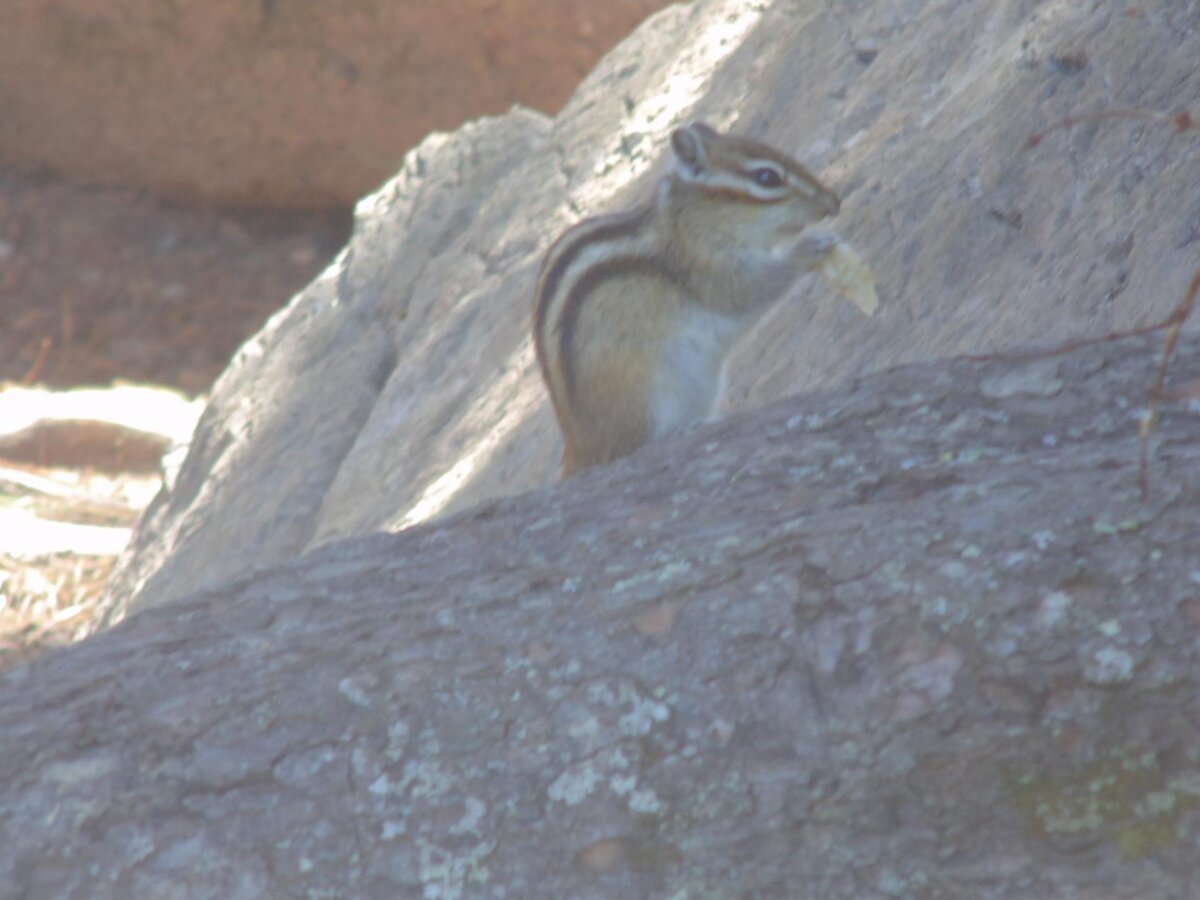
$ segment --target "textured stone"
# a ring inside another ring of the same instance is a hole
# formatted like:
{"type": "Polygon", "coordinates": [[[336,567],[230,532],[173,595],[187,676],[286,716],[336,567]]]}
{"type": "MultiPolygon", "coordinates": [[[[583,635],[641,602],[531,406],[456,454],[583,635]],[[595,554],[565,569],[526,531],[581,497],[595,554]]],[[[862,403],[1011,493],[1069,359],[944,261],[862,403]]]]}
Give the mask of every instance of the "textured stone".
{"type": "MultiPolygon", "coordinates": [[[[555,120],[521,110],[424,141],[394,180],[359,205],[355,237],[337,262],[244,348],[214,390],[178,485],[152,508],[110,588],[108,619],[268,566],[327,542],[404,526],[554,480],[560,444],[529,346],[529,316],[535,271],[550,240],[579,217],[628,205],[650,188],[671,126],[694,117],[768,139],[800,156],[845,196],[835,227],[859,249],[877,273],[882,307],[870,320],[813,279],[802,282],[733,360],[727,406],[740,410],[907,362],[1040,344],[1048,347],[1161,320],[1180,298],[1196,264],[1200,132],[1150,118],[1099,119],[1051,132],[1033,147],[1030,137],[1069,116],[1111,108],[1171,111],[1200,92],[1200,24],[1196,9],[1167,1],[1123,7],[1011,0],[834,4],[700,0],[663,11],[605,58],[555,120]]],[[[1015,375],[998,373],[988,391],[1035,409],[1051,409],[1059,390],[1051,364],[1015,375]]]]}
{"type": "MultiPolygon", "coordinates": [[[[234,584],[167,603],[0,679],[0,896],[25,897],[740,897],[886,898],[1192,897],[1200,845],[1200,530],[1200,414],[1187,399],[1167,403],[1152,442],[1149,496],[1138,492],[1136,420],[1161,351],[1156,337],[1102,343],[1054,357],[1064,388],[1050,397],[992,396],[982,385],[1038,368],[1040,360],[948,361],[905,368],[724,420],[573,480],[401,533],[344,540],[234,584]]],[[[1172,383],[1200,381],[1200,340],[1182,341],[1172,383]]]]}

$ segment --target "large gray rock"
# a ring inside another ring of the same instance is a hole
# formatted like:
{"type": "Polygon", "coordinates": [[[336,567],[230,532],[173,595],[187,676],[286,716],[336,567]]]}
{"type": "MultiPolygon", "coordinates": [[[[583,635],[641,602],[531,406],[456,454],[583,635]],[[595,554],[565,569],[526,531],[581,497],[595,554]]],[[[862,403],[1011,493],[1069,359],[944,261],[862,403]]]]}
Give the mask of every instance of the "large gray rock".
{"type": "MultiPolygon", "coordinates": [[[[726,420],[560,486],[494,502],[442,523],[333,544],[262,575],[140,613],[112,630],[0,677],[0,897],[697,898],[1195,898],[1200,842],[1200,420],[1194,402],[1170,402],[1152,444],[1149,497],[1139,494],[1136,429],[1161,342],[1140,337],[1031,360],[941,363],[905,369],[726,420]]],[[[1172,385],[1200,384],[1200,339],[1183,341],[1172,385]]]]}
{"type": "Polygon", "coordinates": [[[402,174],[360,205],[354,240],[333,267],[247,344],[217,385],[178,482],[151,509],[111,585],[105,621],[282,560],[329,541],[402,526],[555,479],[559,443],[529,348],[528,321],[535,270],[549,241],[577,218],[627,203],[649,187],[670,126],[697,117],[766,138],[796,153],[845,195],[837,226],[870,260],[879,278],[884,309],[870,321],[819,284],[803,283],[735,360],[728,403],[738,409],[909,361],[1105,334],[1156,320],[1169,311],[1190,278],[1200,226],[1198,132],[1146,117],[1086,120],[1030,146],[1030,136],[1070,115],[1115,108],[1171,111],[1200,93],[1200,13],[1194,4],[1067,4],[1026,0],[884,0],[846,4],[702,0],[664,11],[609,55],[555,121],[522,110],[429,139],[408,157],[402,174]]]}

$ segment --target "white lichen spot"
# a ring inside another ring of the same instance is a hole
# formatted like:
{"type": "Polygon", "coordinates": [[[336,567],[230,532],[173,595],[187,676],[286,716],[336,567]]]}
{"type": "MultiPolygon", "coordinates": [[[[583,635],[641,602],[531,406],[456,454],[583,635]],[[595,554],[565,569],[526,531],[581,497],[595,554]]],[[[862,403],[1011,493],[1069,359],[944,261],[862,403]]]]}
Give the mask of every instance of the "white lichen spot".
{"type": "Polygon", "coordinates": [[[1055,447],[1058,443],[1058,438],[1052,434],[1047,434],[1042,437],[1042,445],[1048,447],[1055,447]]]}
{"type": "Polygon", "coordinates": [[[590,763],[583,763],[573,769],[569,769],[560,774],[550,785],[547,790],[548,797],[553,801],[561,802],[569,806],[577,805],[589,796],[600,779],[600,775],[590,763]]]}
{"type": "Polygon", "coordinates": [[[609,782],[611,788],[617,796],[624,796],[632,792],[637,787],[637,781],[636,777],[630,776],[618,775],[611,778],[609,782]]]}
{"type": "Polygon", "coordinates": [[[974,545],[968,545],[961,551],[960,556],[965,559],[974,559],[979,557],[982,552],[978,546],[974,545]]]}
{"type": "Polygon", "coordinates": [[[371,699],[361,685],[352,678],[343,678],[337,685],[337,692],[351,702],[360,707],[366,707],[371,706],[371,699]]]}
{"type": "Polygon", "coordinates": [[[370,700],[365,690],[350,677],[347,677],[340,680],[338,686],[338,691],[353,703],[364,708],[370,706],[370,700]]]}
{"type": "Polygon", "coordinates": [[[1136,531],[1140,529],[1141,525],[1140,521],[1133,519],[1126,519],[1119,522],[1113,523],[1102,520],[1098,520],[1093,523],[1093,529],[1096,533],[1108,536],[1136,531]]]}
{"type": "Polygon", "coordinates": [[[1045,801],[1039,803],[1035,808],[1035,812],[1047,832],[1058,834],[1075,834],[1097,831],[1105,821],[1094,799],[1080,809],[1065,809],[1045,801]]]}
{"type": "Polygon", "coordinates": [[[567,661],[565,665],[554,673],[555,678],[566,680],[570,680],[578,677],[581,671],[581,665],[578,659],[573,658],[567,661]]]}
{"type": "Polygon", "coordinates": [[[369,793],[379,796],[386,796],[390,791],[392,786],[390,780],[386,774],[381,774],[368,788],[369,793]]]}
{"type": "Polygon", "coordinates": [[[414,799],[435,798],[445,795],[453,785],[453,779],[439,768],[436,763],[430,762],[413,761],[405,765],[399,789],[403,790],[411,785],[411,795],[414,799]]]}
{"type": "Polygon", "coordinates": [[[662,722],[669,718],[670,710],[665,704],[646,699],[636,695],[632,700],[632,709],[618,719],[618,727],[623,734],[630,736],[643,736],[649,733],[656,722],[662,722]]]}
{"type": "Polygon", "coordinates": [[[385,820],[381,832],[381,836],[382,840],[387,841],[393,840],[407,833],[406,825],[403,821],[385,820]]]}
{"type": "Polygon", "coordinates": [[[461,900],[465,895],[466,885],[472,883],[486,883],[490,877],[487,867],[482,863],[495,849],[496,843],[492,841],[482,842],[464,852],[454,853],[423,841],[418,844],[419,856],[418,865],[424,900],[461,900]]]}
{"type": "Polygon", "coordinates": [[[116,768],[117,760],[111,756],[94,755],[73,760],[55,763],[46,767],[42,773],[43,779],[65,786],[82,785],[97,782],[116,768]]]}
{"type": "Polygon", "coordinates": [[[612,769],[623,770],[630,768],[630,761],[621,747],[615,747],[608,751],[604,755],[604,764],[612,769]]]}
{"type": "Polygon", "coordinates": [[[458,822],[448,826],[448,833],[455,835],[469,834],[480,835],[480,829],[487,807],[482,801],[475,797],[467,797],[464,801],[464,814],[458,822]]]}
{"type": "Polygon", "coordinates": [[[1042,601],[1039,608],[1037,619],[1039,625],[1044,628],[1051,629],[1064,619],[1073,602],[1072,598],[1063,591],[1054,591],[1046,596],[1042,601]]]}
{"type": "Polygon", "coordinates": [[[631,812],[642,814],[653,814],[661,811],[662,805],[653,790],[643,788],[635,791],[630,797],[628,805],[631,812]]]}
{"type": "Polygon", "coordinates": [[[1161,816],[1168,814],[1174,809],[1180,799],[1177,794],[1167,791],[1154,791],[1147,794],[1134,808],[1136,815],[1143,819],[1161,816]]]}
{"type": "Polygon", "coordinates": [[[580,580],[574,576],[566,578],[562,583],[561,588],[562,593],[572,594],[578,592],[580,584],[580,580]]]}
{"type": "Polygon", "coordinates": [[[902,896],[908,891],[908,883],[903,877],[891,870],[884,870],[880,875],[877,884],[878,890],[886,896],[892,896],[897,897],[902,896]]]}
{"type": "Polygon", "coordinates": [[[950,560],[943,564],[939,569],[942,574],[949,578],[960,580],[966,578],[969,571],[965,565],[956,560],[950,560]]]}
{"type": "Polygon", "coordinates": [[[1122,760],[1121,765],[1122,770],[1128,772],[1136,772],[1144,770],[1155,770],[1159,769],[1156,751],[1146,751],[1138,757],[1127,757],[1122,760]]]}
{"type": "Polygon", "coordinates": [[[961,655],[951,647],[945,646],[936,653],[934,657],[924,662],[909,667],[904,671],[903,678],[906,684],[935,700],[943,700],[952,693],[956,676],[962,665],[961,655]]]}
{"type": "Polygon", "coordinates": [[[619,593],[627,591],[631,588],[654,579],[656,573],[650,572],[641,572],[614,582],[612,589],[615,593],[619,593]]]}
{"type": "Polygon", "coordinates": [[[684,561],[674,561],[665,566],[657,572],[657,580],[660,584],[664,584],[680,576],[688,573],[692,570],[692,566],[688,563],[684,561]]]}
{"type": "Polygon", "coordinates": [[[861,656],[873,650],[874,644],[873,640],[878,624],[875,617],[876,613],[870,609],[865,609],[859,616],[858,627],[854,634],[853,653],[857,656],[861,656]]]}
{"type": "Polygon", "coordinates": [[[597,682],[588,685],[585,691],[585,696],[588,703],[608,707],[616,705],[617,701],[617,697],[615,693],[609,685],[597,682]]]}
{"type": "Polygon", "coordinates": [[[356,778],[361,781],[365,781],[373,777],[378,768],[373,754],[360,745],[355,747],[351,752],[351,766],[356,778]]]}
{"type": "Polygon", "coordinates": [[[1017,369],[984,378],[981,382],[980,389],[984,396],[994,399],[1001,399],[1024,395],[1044,397],[1054,396],[1063,388],[1063,381],[1058,375],[1057,363],[1050,361],[1038,361],[1017,369]]]}
{"type": "Polygon", "coordinates": [[[1056,537],[1055,532],[1048,530],[1035,531],[1030,537],[1038,551],[1045,551],[1054,541],[1056,537]]]}
{"type": "Polygon", "coordinates": [[[1175,777],[1171,779],[1170,784],[1171,788],[1177,791],[1196,797],[1200,797],[1200,773],[1190,773],[1185,775],[1175,777]]]}
{"type": "Polygon", "coordinates": [[[1014,639],[1007,637],[1002,637],[993,641],[987,645],[988,651],[997,658],[1006,659],[1012,656],[1018,650],[1018,644],[1014,639]]]}
{"type": "MultiPolygon", "coordinates": [[[[301,752],[287,755],[272,767],[272,774],[275,779],[285,784],[314,778],[338,757],[333,748],[315,748],[307,752],[301,752]]],[[[356,748],[352,753],[351,763],[359,772],[364,758],[361,754],[356,757],[361,748],[356,748]]]]}
{"type": "Polygon", "coordinates": [[[1101,633],[1108,637],[1116,637],[1121,631],[1121,627],[1119,621],[1114,618],[1105,621],[1098,626],[1101,633]]]}
{"type": "Polygon", "coordinates": [[[311,859],[307,857],[301,857],[297,863],[298,870],[302,873],[309,873],[313,868],[313,863],[311,859]]]}
{"type": "Polygon", "coordinates": [[[1097,651],[1090,662],[1085,668],[1085,675],[1092,683],[1104,685],[1129,681],[1132,677],[1134,666],[1134,659],[1128,652],[1112,646],[1106,646],[1097,651]]]}
{"type": "Polygon", "coordinates": [[[785,426],[788,431],[793,430],[802,424],[808,430],[822,429],[832,416],[822,413],[797,414],[788,419],[785,426]]]}
{"type": "Polygon", "coordinates": [[[573,740],[581,742],[590,743],[598,737],[600,733],[600,724],[596,717],[590,715],[581,721],[571,723],[567,729],[567,733],[573,740]]]}
{"type": "Polygon", "coordinates": [[[626,591],[640,584],[651,582],[663,585],[691,571],[691,565],[682,561],[675,561],[653,571],[639,573],[614,583],[613,590],[618,593],[626,591]]]}
{"type": "Polygon", "coordinates": [[[727,744],[733,736],[735,731],[735,727],[733,723],[723,719],[718,718],[713,720],[708,729],[709,733],[716,741],[719,745],[723,746],[727,744]]]}
{"type": "Polygon", "coordinates": [[[409,730],[407,723],[402,720],[398,720],[389,726],[387,734],[387,743],[384,754],[393,762],[397,762],[402,758],[408,742],[409,730]]]}

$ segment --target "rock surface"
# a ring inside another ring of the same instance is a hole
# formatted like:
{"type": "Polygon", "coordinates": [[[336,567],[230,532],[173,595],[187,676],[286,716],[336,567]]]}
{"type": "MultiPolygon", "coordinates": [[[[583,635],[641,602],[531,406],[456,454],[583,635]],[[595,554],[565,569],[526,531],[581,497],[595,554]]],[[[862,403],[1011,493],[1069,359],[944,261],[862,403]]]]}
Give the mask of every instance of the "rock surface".
{"type": "Polygon", "coordinates": [[[1161,350],[1158,338],[1122,339],[1034,359],[913,366],[725,420],[574,480],[402,533],[341,541],[259,576],[149,610],[102,634],[0,678],[0,895],[7,897],[505,897],[1138,898],[1193,898],[1200,848],[1200,453],[1200,339],[1181,342],[1171,388],[1194,398],[1167,404],[1153,447],[1149,498],[1138,494],[1136,423],[1161,350]]]}
{"type": "Polygon", "coordinates": [[[1031,147],[1030,137],[1069,116],[1112,108],[1172,111],[1200,93],[1200,11],[1163,0],[1131,7],[1010,0],[867,2],[835,5],[701,1],[662,12],[606,57],[555,121],[521,110],[430,138],[408,156],[401,175],[359,205],[355,235],[336,263],[243,349],[215,388],[178,485],[151,508],[109,591],[107,620],[236,576],[333,540],[402,526],[555,479],[560,445],[529,347],[528,322],[534,274],[547,244],[572,220],[624,205],[647,189],[671,126],[698,117],[766,138],[797,153],[845,196],[836,227],[871,261],[884,305],[870,321],[819,285],[803,283],[734,360],[728,401],[735,410],[910,361],[1107,334],[1163,318],[1182,294],[1194,268],[1200,228],[1200,132],[1136,113],[1059,128],[1031,147]]]}
{"type": "Polygon", "coordinates": [[[164,3],[153,0],[5,0],[0,49],[0,161],[91,183],[143,188],[178,201],[255,207],[344,208],[395,172],[402,154],[431,130],[451,128],[472,117],[505,110],[516,100],[554,112],[602,53],[666,0],[515,0],[442,3],[333,0],[323,2],[210,0],[200,3],[164,3]]]}

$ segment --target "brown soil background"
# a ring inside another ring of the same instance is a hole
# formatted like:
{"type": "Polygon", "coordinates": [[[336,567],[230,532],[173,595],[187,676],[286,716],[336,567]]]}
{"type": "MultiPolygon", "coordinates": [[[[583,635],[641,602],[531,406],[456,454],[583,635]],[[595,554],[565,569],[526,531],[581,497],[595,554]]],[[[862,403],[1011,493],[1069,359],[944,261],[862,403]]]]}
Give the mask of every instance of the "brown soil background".
{"type": "Polygon", "coordinates": [[[24,175],[10,170],[0,172],[0,380],[63,386],[109,383],[115,379],[163,384],[193,395],[205,391],[240,343],[321,270],[346,241],[350,222],[349,211],[328,213],[264,212],[223,213],[173,206],[146,193],[126,189],[94,188],[48,177],[24,175]]]}

